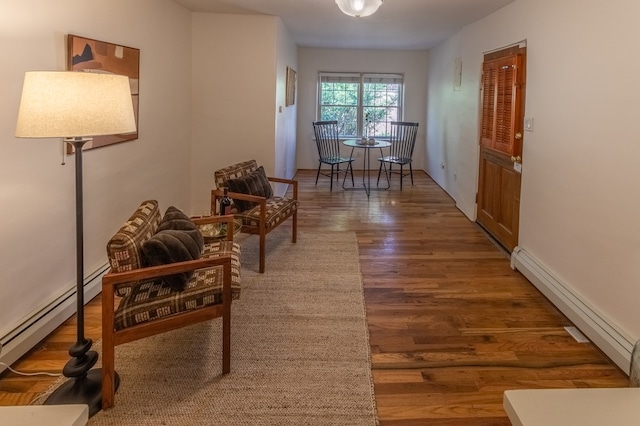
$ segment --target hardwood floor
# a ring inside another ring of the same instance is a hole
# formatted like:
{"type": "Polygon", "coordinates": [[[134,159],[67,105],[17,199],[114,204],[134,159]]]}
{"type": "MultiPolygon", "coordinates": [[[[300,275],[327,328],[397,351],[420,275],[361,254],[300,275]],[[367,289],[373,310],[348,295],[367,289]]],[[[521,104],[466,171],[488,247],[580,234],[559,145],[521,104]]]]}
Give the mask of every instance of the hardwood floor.
{"type": "MultiPolygon", "coordinates": [[[[436,425],[510,425],[502,406],[502,392],[507,389],[545,388],[623,387],[628,385],[628,378],[591,343],[578,343],[562,328],[571,325],[519,272],[512,270],[505,254],[456,208],[454,201],[423,172],[415,172],[415,186],[406,183],[401,193],[396,175],[389,191],[373,191],[369,199],[363,191],[344,191],[339,187],[330,193],[328,179],[323,176],[315,187],[315,170],[299,171],[301,209],[299,215],[299,230],[355,231],[358,239],[372,354],[372,364],[377,408],[381,426],[436,425]]],[[[27,372],[42,371],[59,372],[67,360],[67,351],[75,336],[75,322],[72,318],[12,367],[27,372]]],[[[23,377],[6,372],[0,379],[0,405],[26,405],[56,379],[41,377],[23,377]]],[[[90,302],[86,311],[86,335],[96,341],[100,338],[100,297],[90,302]]]]}

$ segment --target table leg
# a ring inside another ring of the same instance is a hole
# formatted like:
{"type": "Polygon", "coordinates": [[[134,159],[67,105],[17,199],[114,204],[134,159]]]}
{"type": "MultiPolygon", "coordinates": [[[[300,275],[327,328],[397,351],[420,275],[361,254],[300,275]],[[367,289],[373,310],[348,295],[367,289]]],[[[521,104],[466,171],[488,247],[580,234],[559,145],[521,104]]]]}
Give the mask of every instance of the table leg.
{"type": "MultiPolygon", "coordinates": [[[[369,146],[367,147],[361,147],[361,149],[365,149],[365,155],[363,158],[363,165],[362,188],[350,187],[345,187],[346,175],[343,181],[343,189],[347,190],[360,189],[364,189],[369,198],[371,190],[388,190],[390,187],[390,181],[388,172],[385,164],[383,163],[385,170],[385,174],[387,178],[387,187],[379,187],[379,180],[378,180],[376,189],[371,187],[371,163],[370,156],[373,146],[369,146]]],[[[352,147],[351,154],[352,158],[355,147],[352,147]]],[[[381,156],[383,156],[382,148],[380,148],[381,156]]]]}
{"type": "MultiPolygon", "coordinates": [[[[349,188],[345,187],[346,176],[346,172],[344,177],[342,185],[343,189],[354,189],[354,187],[349,188]]],[[[350,158],[353,158],[354,149],[353,146],[350,154],[350,158]]],[[[353,180],[353,167],[351,163],[348,164],[351,166],[352,180],[353,180]]],[[[353,181],[352,183],[353,186],[353,181]]]]}
{"type": "Polygon", "coordinates": [[[363,186],[365,187],[365,191],[368,197],[370,196],[370,154],[371,150],[370,148],[366,148],[366,162],[365,169],[363,172],[363,186]],[[364,181],[365,175],[364,177],[365,172],[367,175],[367,182],[366,185],[364,181]]]}

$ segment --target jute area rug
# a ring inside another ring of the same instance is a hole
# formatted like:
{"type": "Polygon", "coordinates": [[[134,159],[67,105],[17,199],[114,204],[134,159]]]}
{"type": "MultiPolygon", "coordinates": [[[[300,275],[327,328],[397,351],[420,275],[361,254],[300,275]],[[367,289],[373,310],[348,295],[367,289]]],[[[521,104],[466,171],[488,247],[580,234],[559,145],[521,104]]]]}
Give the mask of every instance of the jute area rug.
{"type": "Polygon", "coordinates": [[[258,236],[242,237],[242,295],[232,306],[232,335],[231,374],[221,375],[221,323],[218,319],[116,347],[116,369],[122,379],[116,396],[114,409],[99,412],[89,420],[91,425],[377,425],[370,365],[370,354],[356,238],[354,233],[323,233],[299,232],[297,244],[290,242],[290,227],[267,235],[266,273],[258,274],[258,236]]]}

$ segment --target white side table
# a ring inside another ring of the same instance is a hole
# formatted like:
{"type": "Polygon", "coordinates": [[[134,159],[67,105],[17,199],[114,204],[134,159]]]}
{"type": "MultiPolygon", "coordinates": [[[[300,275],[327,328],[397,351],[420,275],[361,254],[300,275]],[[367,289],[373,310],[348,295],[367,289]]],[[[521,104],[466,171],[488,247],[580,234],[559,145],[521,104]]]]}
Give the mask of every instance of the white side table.
{"type": "Polygon", "coordinates": [[[504,392],[503,405],[510,420],[514,426],[566,426],[570,425],[591,426],[614,425],[634,425],[639,424],[638,408],[640,404],[640,388],[630,388],[601,388],[512,390],[504,392]]]}
{"type": "Polygon", "coordinates": [[[0,406],[0,424],[3,426],[40,426],[44,425],[51,426],[84,426],[88,422],[89,414],[88,405],[80,404],[71,404],[67,405],[39,405],[17,406],[0,406]]]}

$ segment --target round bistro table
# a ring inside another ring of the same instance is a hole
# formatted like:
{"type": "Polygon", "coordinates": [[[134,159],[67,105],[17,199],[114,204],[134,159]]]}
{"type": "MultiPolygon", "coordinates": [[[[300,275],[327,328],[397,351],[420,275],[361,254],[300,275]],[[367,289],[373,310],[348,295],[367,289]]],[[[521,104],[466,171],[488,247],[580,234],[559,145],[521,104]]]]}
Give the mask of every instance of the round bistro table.
{"type": "Polygon", "coordinates": [[[345,180],[343,180],[343,189],[348,190],[360,190],[364,189],[367,195],[370,196],[371,190],[386,190],[390,188],[390,183],[388,173],[385,164],[385,174],[387,178],[387,187],[379,187],[377,184],[375,188],[371,188],[370,177],[371,168],[370,161],[371,149],[380,149],[381,156],[383,156],[382,149],[390,147],[392,143],[382,140],[374,140],[374,143],[365,143],[360,139],[348,139],[343,141],[344,145],[352,148],[351,152],[351,156],[353,156],[353,151],[357,148],[366,150],[365,155],[363,158],[363,169],[364,171],[362,181],[362,186],[345,187],[345,180]]]}

